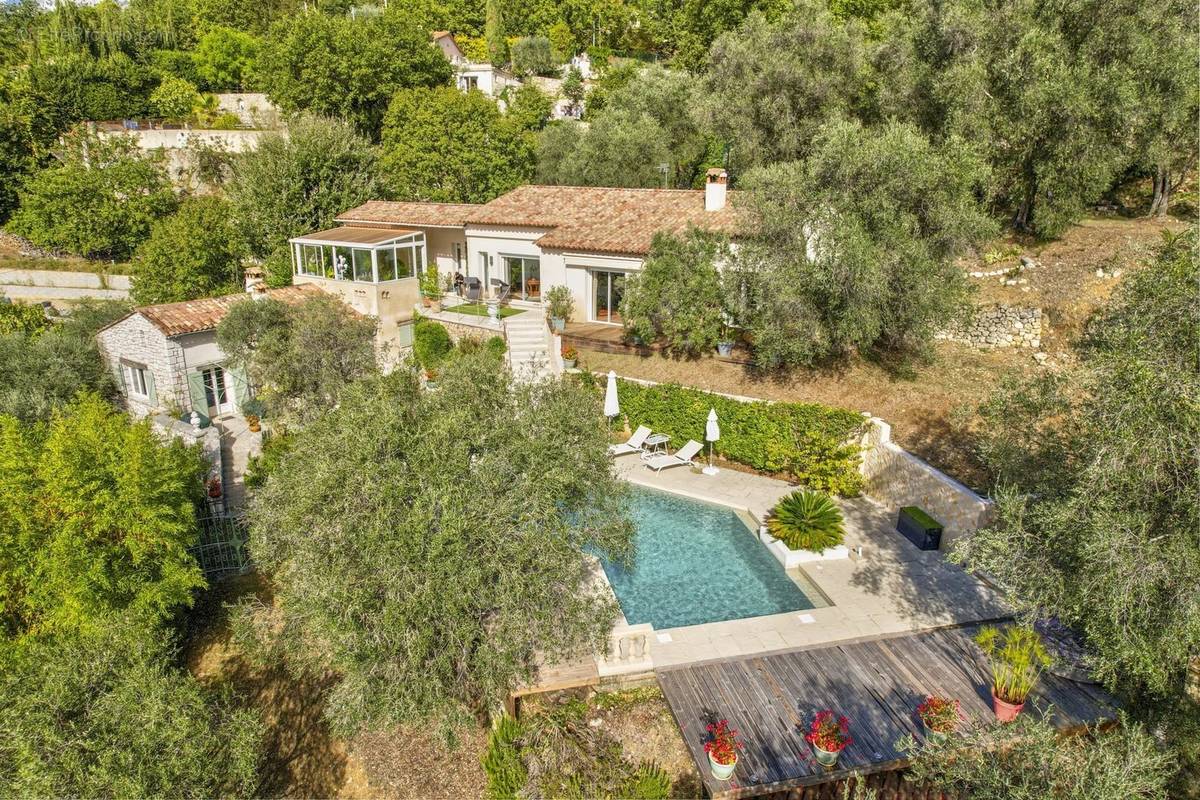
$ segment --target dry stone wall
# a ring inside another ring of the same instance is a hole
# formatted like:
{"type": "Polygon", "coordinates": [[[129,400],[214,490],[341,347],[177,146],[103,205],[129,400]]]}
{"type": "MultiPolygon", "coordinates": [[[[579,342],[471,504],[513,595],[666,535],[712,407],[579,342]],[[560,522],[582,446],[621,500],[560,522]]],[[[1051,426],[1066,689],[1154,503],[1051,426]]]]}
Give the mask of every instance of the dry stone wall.
{"type": "Polygon", "coordinates": [[[881,419],[872,417],[862,440],[862,473],[865,477],[867,494],[886,505],[896,514],[902,506],[917,505],[944,525],[940,549],[944,551],[957,538],[989,524],[993,518],[994,504],[905,450],[891,440],[891,426],[881,419]]]}
{"type": "Polygon", "coordinates": [[[955,325],[938,334],[937,338],[983,348],[998,347],[1017,347],[1037,349],[1041,348],[1042,308],[1000,305],[977,308],[974,316],[968,323],[955,325]]]}

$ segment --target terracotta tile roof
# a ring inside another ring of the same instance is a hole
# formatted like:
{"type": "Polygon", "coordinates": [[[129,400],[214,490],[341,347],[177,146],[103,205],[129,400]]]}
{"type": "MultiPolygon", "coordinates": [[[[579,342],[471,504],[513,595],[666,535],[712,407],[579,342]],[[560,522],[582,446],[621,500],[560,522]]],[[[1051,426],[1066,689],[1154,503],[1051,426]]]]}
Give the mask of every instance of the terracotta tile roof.
{"type": "Polygon", "coordinates": [[[706,212],[704,206],[704,190],[682,190],[528,185],[520,187],[480,207],[468,217],[471,224],[551,228],[536,244],[545,249],[642,255],[648,253],[654,233],[661,231],[683,232],[689,225],[730,234],[737,234],[736,192],[729,192],[729,205],[720,211],[706,212]]]}
{"type": "MultiPolygon", "coordinates": [[[[146,318],[167,336],[171,337],[215,329],[234,303],[251,299],[247,293],[240,292],[232,295],[140,307],[133,310],[146,318]]],[[[311,296],[324,293],[318,286],[305,284],[271,289],[266,293],[269,297],[289,303],[299,303],[311,296]]]]}
{"type": "Polygon", "coordinates": [[[369,224],[396,226],[464,227],[469,215],[482,206],[472,204],[464,204],[417,202],[369,201],[338,216],[336,222],[358,225],[369,224]]]}

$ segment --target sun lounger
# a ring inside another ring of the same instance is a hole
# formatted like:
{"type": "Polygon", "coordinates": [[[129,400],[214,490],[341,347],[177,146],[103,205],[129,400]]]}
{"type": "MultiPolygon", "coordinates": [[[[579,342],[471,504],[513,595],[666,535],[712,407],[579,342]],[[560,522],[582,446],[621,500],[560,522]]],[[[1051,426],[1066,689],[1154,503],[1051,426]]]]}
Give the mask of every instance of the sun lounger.
{"type": "Polygon", "coordinates": [[[694,466],[693,457],[699,453],[703,447],[702,443],[690,440],[673,454],[655,455],[645,460],[645,467],[657,471],[667,468],[688,465],[694,466]]]}
{"type": "Polygon", "coordinates": [[[611,457],[642,452],[643,451],[645,442],[651,433],[651,430],[645,426],[639,426],[626,442],[610,445],[608,449],[608,455],[611,457]]]}

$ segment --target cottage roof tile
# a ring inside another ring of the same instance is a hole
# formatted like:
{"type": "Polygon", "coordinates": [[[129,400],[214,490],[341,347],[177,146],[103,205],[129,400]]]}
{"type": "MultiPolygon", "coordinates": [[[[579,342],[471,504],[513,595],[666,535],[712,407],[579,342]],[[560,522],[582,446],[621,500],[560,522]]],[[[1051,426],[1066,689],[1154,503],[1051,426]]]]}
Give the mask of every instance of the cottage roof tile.
{"type": "MultiPolygon", "coordinates": [[[[165,336],[172,337],[215,329],[234,303],[249,298],[247,293],[239,293],[217,297],[139,307],[132,313],[139,313],[157,327],[165,336]]],[[[267,293],[268,297],[288,303],[297,304],[308,298],[323,293],[320,288],[311,284],[304,284],[271,289],[267,293]]]]}

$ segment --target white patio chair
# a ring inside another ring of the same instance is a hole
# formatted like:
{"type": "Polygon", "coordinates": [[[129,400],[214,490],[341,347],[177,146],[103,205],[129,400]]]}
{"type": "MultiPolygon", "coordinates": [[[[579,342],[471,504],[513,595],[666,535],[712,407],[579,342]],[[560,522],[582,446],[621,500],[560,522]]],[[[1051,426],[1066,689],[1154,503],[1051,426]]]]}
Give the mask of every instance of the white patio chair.
{"type": "Polygon", "coordinates": [[[655,455],[645,460],[645,466],[657,472],[667,468],[686,465],[695,466],[692,458],[702,450],[703,444],[690,440],[673,454],[655,455]]]}
{"type": "Polygon", "coordinates": [[[608,447],[608,456],[613,457],[629,454],[643,452],[645,441],[651,435],[651,430],[645,426],[639,426],[627,441],[617,444],[613,444],[608,447]]]}

